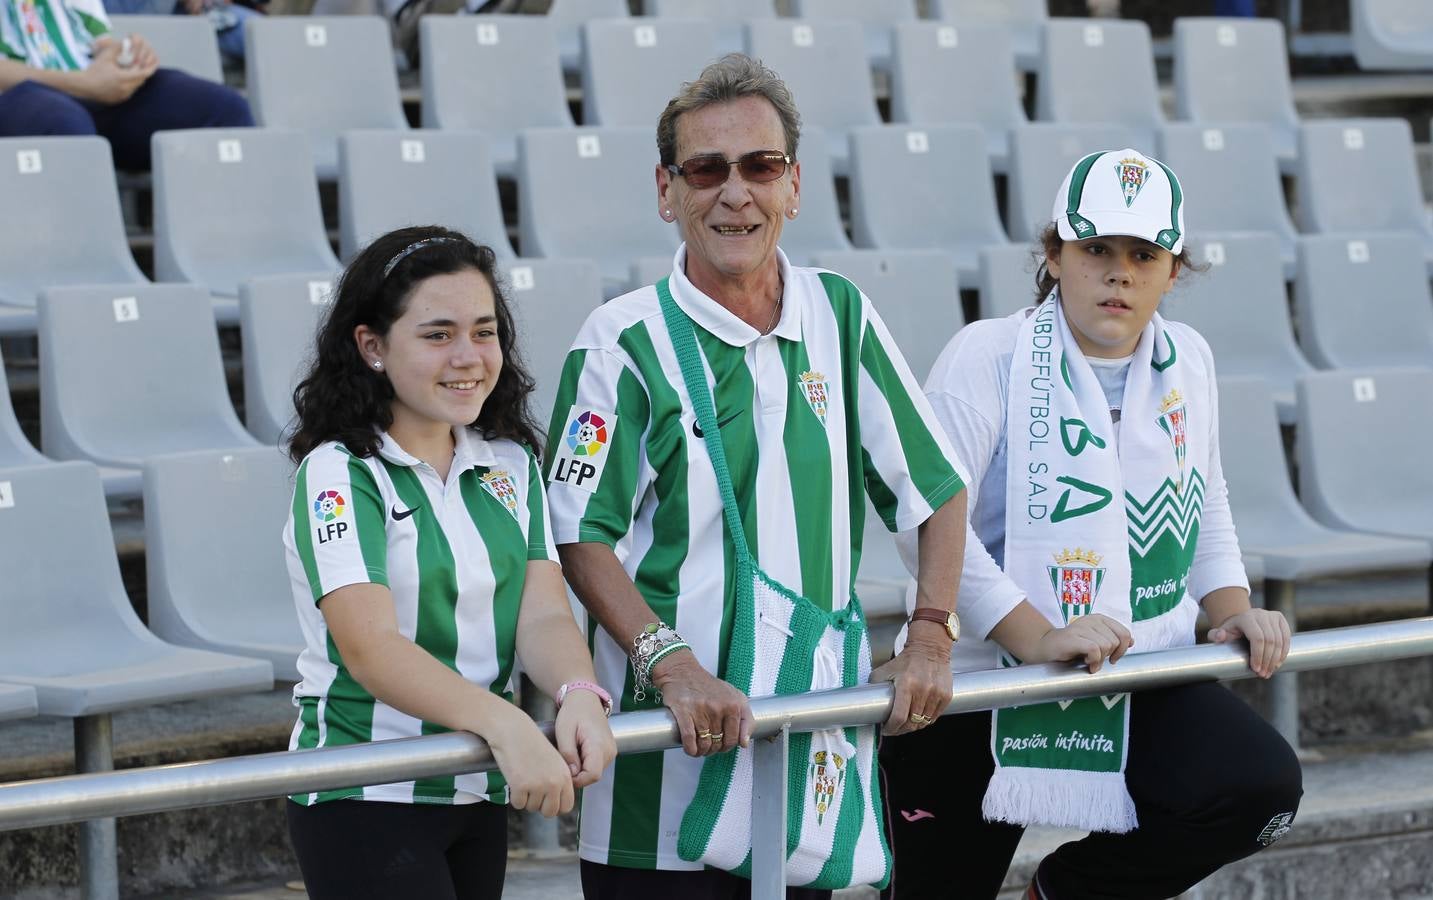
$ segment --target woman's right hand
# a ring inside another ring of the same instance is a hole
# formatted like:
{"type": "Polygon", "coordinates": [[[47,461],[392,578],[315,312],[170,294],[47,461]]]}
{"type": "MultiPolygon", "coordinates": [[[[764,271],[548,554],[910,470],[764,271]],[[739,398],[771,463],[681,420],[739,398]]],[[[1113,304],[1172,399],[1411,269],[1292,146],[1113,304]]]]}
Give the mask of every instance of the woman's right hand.
{"type": "Polygon", "coordinates": [[[1063,628],[1051,628],[1038,642],[1036,658],[1024,660],[1028,662],[1046,662],[1083,660],[1091,673],[1098,672],[1107,657],[1111,663],[1117,662],[1132,646],[1133,640],[1129,630],[1119,622],[1101,614],[1089,614],[1076,618],[1063,628]]]}
{"type": "Polygon", "coordinates": [[[509,787],[509,803],[513,808],[535,812],[549,818],[570,811],[574,805],[575,793],[572,774],[567,763],[548,739],[528,716],[516,707],[510,707],[507,713],[495,726],[485,729],[482,735],[491,748],[495,760],[509,787]]]}

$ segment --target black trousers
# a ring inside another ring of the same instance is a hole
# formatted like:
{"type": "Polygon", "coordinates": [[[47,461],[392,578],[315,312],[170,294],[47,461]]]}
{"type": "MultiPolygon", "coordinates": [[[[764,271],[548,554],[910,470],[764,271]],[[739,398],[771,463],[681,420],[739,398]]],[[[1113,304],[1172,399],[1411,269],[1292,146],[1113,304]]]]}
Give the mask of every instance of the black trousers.
{"type": "MultiPolygon", "coordinates": [[[[1277,732],[1231,692],[1216,684],[1196,684],[1133,694],[1125,781],[1135,803],[1140,826],[1127,834],[1094,833],[1060,847],[1041,862],[1036,877],[1048,900],[1152,900],[1176,896],[1226,864],[1255,853],[1281,835],[1297,810],[1302,791],[1301,768],[1293,751],[1277,732]]],[[[980,806],[994,766],[990,748],[990,712],[948,716],[918,733],[885,739],[879,749],[896,870],[884,900],[918,900],[924,898],[987,900],[996,897],[1024,830],[1018,826],[984,821],[980,806]]]]}
{"type": "Polygon", "coordinates": [[[507,806],[484,802],[460,805],[414,804],[343,799],[308,806],[286,802],[290,835],[310,899],[315,900],[388,900],[395,898],[423,898],[427,900],[501,900],[507,857],[507,806]]]}
{"type": "MultiPolygon", "coordinates": [[[[712,869],[689,871],[647,870],[606,865],[582,860],[581,875],[584,900],[644,900],[648,898],[673,898],[677,900],[751,900],[751,881],[720,870],[712,869]]],[[[786,894],[787,900],[830,900],[832,891],[788,887],[786,894]]]]}

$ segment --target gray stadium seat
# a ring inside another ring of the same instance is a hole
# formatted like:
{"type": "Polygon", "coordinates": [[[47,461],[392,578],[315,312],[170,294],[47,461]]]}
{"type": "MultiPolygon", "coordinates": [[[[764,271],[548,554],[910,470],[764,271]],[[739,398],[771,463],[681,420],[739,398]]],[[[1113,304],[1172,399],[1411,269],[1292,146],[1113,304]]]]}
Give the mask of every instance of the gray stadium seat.
{"type": "Polygon", "coordinates": [[[275,538],[283,528],[292,502],[292,463],[274,447],[244,450],[180,453],[151,458],[144,466],[144,503],[148,620],[156,636],[178,645],[267,660],[279,681],[300,681],[296,659],[305,644],[295,612],[283,543],[275,538]]]}
{"type": "Polygon", "coordinates": [[[1197,236],[1212,232],[1270,232],[1277,237],[1285,277],[1292,278],[1296,256],[1296,232],[1285,202],[1278,165],[1268,129],[1262,125],[1238,124],[1227,125],[1171,123],[1162,130],[1160,159],[1177,173],[1186,196],[1197,198],[1186,210],[1186,233],[1197,236]]]}
{"type": "Polygon", "coordinates": [[[695,20],[622,19],[589,21],[582,27],[583,53],[581,72],[584,125],[633,126],[655,130],[658,118],[681,84],[695,79],[703,66],[717,56],[714,30],[710,22],[695,20]]]}
{"type": "Polygon", "coordinates": [[[1296,344],[1288,310],[1288,299],[1278,257],[1278,243],[1271,234],[1230,234],[1206,233],[1188,242],[1192,256],[1209,265],[1208,271],[1183,273],[1161,307],[1162,316],[1191,325],[1207,340],[1214,354],[1216,369],[1220,375],[1264,378],[1277,405],[1282,423],[1294,424],[1294,386],[1297,378],[1314,370],[1296,344]]]}
{"type": "Polygon", "coordinates": [[[1427,549],[1433,538],[1433,470],[1427,463],[1427,448],[1433,441],[1433,420],[1426,413],[1433,390],[1433,369],[1321,372],[1300,379],[1298,393],[1300,432],[1296,447],[1302,501],[1315,518],[1331,526],[1416,539],[1427,549]]]}
{"type": "Polygon", "coordinates": [[[814,254],[826,252],[851,250],[851,245],[844,228],[825,136],[822,128],[803,128],[797,155],[801,168],[799,213],[796,219],[786,219],[779,244],[794,265],[806,265],[814,254]]]}
{"type": "Polygon", "coordinates": [[[1008,243],[999,219],[984,132],[977,126],[942,125],[929,127],[896,125],[857,129],[852,136],[851,189],[851,218],[854,241],[858,246],[886,249],[940,249],[952,254],[962,280],[973,284],[978,273],[978,253],[982,246],[1008,243]]]}
{"type": "Polygon", "coordinates": [[[213,315],[203,290],[188,285],[100,286],[53,288],[42,293],[39,309],[41,431],[44,453],[56,459],[84,459],[103,465],[136,468],[153,455],[189,450],[256,446],[256,442],[242,428],[229,400],[213,315]]]}
{"type": "Polygon", "coordinates": [[[867,57],[870,65],[878,71],[888,71],[893,57],[893,27],[899,23],[917,21],[916,0],[887,0],[875,4],[867,0],[790,0],[792,16],[813,21],[838,20],[852,20],[860,22],[865,32],[867,57]]]}
{"type": "Polygon", "coordinates": [[[633,261],[630,270],[630,284],[634,287],[653,285],[672,272],[673,255],[663,256],[641,257],[633,261]]]}
{"type": "Polygon", "coordinates": [[[1425,0],[1350,0],[1350,30],[1354,56],[1360,68],[1367,70],[1433,69],[1433,6],[1425,0]]]}
{"type": "Polygon", "coordinates": [[[245,421],[249,432],[260,441],[271,446],[277,446],[294,416],[293,391],[311,359],[315,345],[316,329],[332,298],[334,273],[315,272],[307,274],[265,276],[241,283],[239,299],[244,381],[245,421]]]}
{"type": "Polygon", "coordinates": [[[890,83],[892,121],[917,124],[977,124],[985,129],[993,169],[1003,173],[1008,165],[1011,128],[1027,122],[1015,80],[1014,57],[1008,30],[996,26],[978,25],[960,26],[949,24],[922,22],[899,24],[895,30],[895,51],[890,83]],[[953,89],[957,85],[980,85],[980,89],[953,89]]]}
{"type": "Polygon", "coordinates": [[[316,172],[324,180],[336,177],[338,136],[342,131],[361,128],[406,129],[388,25],[380,16],[254,16],[245,21],[247,95],[257,123],[262,126],[303,130],[308,134],[316,172]]]}
{"type": "Polygon", "coordinates": [[[978,288],[978,308],[981,319],[1004,317],[1035,304],[1035,275],[1038,263],[1033,244],[1013,243],[1008,245],[990,246],[981,249],[978,288]]]}
{"type": "Polygon", "coordinates": [[[0,721],[32,717],[38,713],[38,704],[34,689],[28,686],[0,684],[0,721]]]}
{"type": "Polygon", "coordinates": [[[556,259],[517,259],[502,263],[503,286],[517,323],[519,350],[528,372],[537,383],[530,400],[535,419],[545,428],[550,419],[551,407],[566,356],[581,325],[603,299],[601,276],[595,264],[588,260],[556,259]]]}
{"type": "Polygon", "coordinates": [[[1290,171],[1297,154],[1299,119],[1293,101],[1286,38],[1282,22],[1274,18],[1228,18],[1196,17],[1175,19],[1173,32],[1176,115],[1183,120],[1211,124],[1256,123],[1269,127],[1273,147],[1282,165],[1290,171]]]}
{"type": "Polygon", "coordinates": [[[339,138],[339,209],[341,257],[349,260],[374,238],[396,228],[411,225],[440,224],[463,232],[478,242],[489,245],[501,259],[515,256],[503,220],[496,179],[486,137],[479,132],[423,130],[419,131],[351,131],[339,138]]]}
{"type": "Polygon", "coordinates": [[[957,331],[964,325],[957,274],[951,257],[944,252],[933,250],[857,250],[818,254],[812,264],[840,273],[858,286],[873,302],[919,384],[923,382],[937,356],[957,331]]]}
{"type": "Polygon", "coordinates": [[[1149,27],[1139,20],[1052,19],[1046,26],[1044,46],[1037,80],[1036,119],[1072,123],[1121,123],[1138,130],[1141,138],[1131,146],[1141,149],[1154,145],[1155,130],[1164,123],[1159,101],[1149,27]]]}
{"type": "Polygon", "coordinates": [[[265,129],[198,129],[157,133],[154,138],[154,216],[156,276],[162,281],[185,281],[201,285],[214,294],[235,298],[240,281],[267,274],[336,270],[341,267],[328,242],[305,136],[297,132],[265,129]]]}
{"type": "Polygon", "coordinates": [[[162,66],[181,70],[197,77],[223,84],[222,62],[213,23],[205,16],[171,15],[109,15],[111,32],[116,35],[141,34],[153,47],[162,66]]]}
{"type": "Polygon", "coordinates": [[[748,25],[748,52],[779,73],[793,93],[804,123],[826,129],[833,169],[837,175],[846,175],[848,163],[848,136],[853,128],[880,124],[873,93],[871,72],[865,62],[864,40],[859,23],[837,21],[819,22],[781,20],[777,21],[754,21],[748,25]]]}
{"type": "Polygon", "coordinates": [[[1424,238],[1426,255],[1433,267],[1433,238],[1423,200],[1410,126],[1405,119],[1349,119],[1306,122],[1301,128],[1298,176],[1298,220],[1304,232],[1331,233],[1410,230],[1424,238]]]}
{"type": "Polygon", "coordinates": [[[746,44],[745,23],[752,20],[776,18],[776,12],[773,0],[646,0],[644,7],[647,15],[671,18],[687,18],[706,19],[711,23],[713,34],[720,52],[742,52],[746,44]]]}
{"type": "Polygon", "coordinates": [[[419,21],[422,88],[422,123],[425,128],[481,130],[489,139],[493,163],[500,176],[513,178],[517,162],[517,132],[530,127],[570,127],[573,123],[567,103],[562,70],[559,63],[555,25],[542,16],[483,15],[479,17],[430,15],[419,21]]]}
{"type": "Polygon", "coordinates": [[[605,296],[615,296],[629,286],[631,261],[641,257],[672,256],[679,242],[677,229],[659,218],[653,175],[657,161],[653,127],[643,128],[531,129],[520,135],[519,192],[520,250],[524,257],[593,258],[602,272],[605,296]]]}
{"type": "Polygon", "coordinates": [[[545,18],[555,27],[562,68],[568,72],[576,72],[580,66],[582,52],[580,30],[585,22],[596,19],[629,18],[628,0],[552,0],[545,18]]]}
{"type": "Polygon", "coordinates": [[[1301,239],[1298,274],[1295,283],[1295,310],[1301,341],[1311,360],[1321,368],[1364,369],[1406,366],[1433,367],[1433,302],[1422,254],[1423,241],[1412,233],[1316,235],[1301,239]]]}
{"type": "Polygon", "coordinates": [[[1082,125],[1047,123],[1032,123],[1013,128],[1007,199],[1009,235],[1014,241],[1029,241],[1035,239],[1043,228],[1050,224],[1055,196],[1064,177],[1075,163],[1087,154],[1103,150],[1130,148],[1142,150],[1152,149],[1152,145],[1140,145],[1138,130],[1122,125],[1082,125]]]}
{"type": "Polygon", "coordinates": [[[1010,31],[1018,65],[1026,71],[1035,71],[1038,66],[1043,40],[1043,29],[1049,18],[1047,0],[928,0],[930,18],[960,24],[996,24],[1004,26],[1010,31]]]}
{"type": "Polygon", "coordinates": [[[24,210],[24,215],[0,215],[0,245],[5,246],[5,262],[0,267],[0,303],[33,308],[40,290],[53,284],[118,283],[149,283],[132,258],[122,217],[109,142],[103,138],[87,137],[29,137],[0,139],[0,192],[9,210],[24,210]]]}
{"type": "MultiPolygon", "coordinates": [[[[1433,552],[1426,542],[1397,539],[1319,523],[1301,506],[1291,486],[1279,426],[1267,383],[1260,378],[1219,378],[1221,462],[1228,487],[1230,505],[1242,550],[1262,557],[1266,579],[1288,581],[1426,566],[1433,552]]],[[[1348,474],[1362,479],[1364,465],[1348,474]]]]}

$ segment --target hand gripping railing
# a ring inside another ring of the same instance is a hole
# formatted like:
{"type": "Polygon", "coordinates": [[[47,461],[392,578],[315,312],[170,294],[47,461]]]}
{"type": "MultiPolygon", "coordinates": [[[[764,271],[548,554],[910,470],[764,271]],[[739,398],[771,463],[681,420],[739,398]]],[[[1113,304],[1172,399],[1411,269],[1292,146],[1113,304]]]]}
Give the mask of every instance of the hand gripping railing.
{"type": "MultiPolygon", "coordinates": [[[[488,770],[496,766],[485,742],[469,733],[451,733],[357,745],[259,755],[0,784],[0,831],[269,798],[283,795],[488,770]]],[[[1203,645],[1130,656],[1092,676],[1077,665],[1047,664],[960,674],[954,678],[954,695],[946,714],[1192,683],[1252,677],[1243,646],[1203,645]]],[[[754,737],[773,739],[755,742],[753,810],[753,897],[784,897],[785,797],[785,764],[788,733],[884,721],[892,699],[892,686],[882,683],[831,691],[753,699],[754,737]]],[[[1433,616],[1393,622],[1296,634],[1283,673],[1433,655],[1433,616]]],[[[674,721],[665,710],[614,715],[611,724],[619,753],[633,753],[671,748],[680,744],[674,721]]]]}

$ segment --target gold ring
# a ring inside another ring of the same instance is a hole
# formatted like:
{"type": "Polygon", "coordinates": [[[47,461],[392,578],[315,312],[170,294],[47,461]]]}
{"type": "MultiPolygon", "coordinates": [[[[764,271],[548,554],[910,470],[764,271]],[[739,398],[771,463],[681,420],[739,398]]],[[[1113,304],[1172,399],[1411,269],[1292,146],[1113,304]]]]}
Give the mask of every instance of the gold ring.
{"type": "Polygon", "coordinates": [[[714,742],[718,742],[724,740],[724,732],[716,732],[714,733],[710,733],[710,737],[714,742]]]}
{"type": "Polygon", "coordinates": [[[697,732],[697,737],[700,739],[711,739],[714,737],[713,733],[704,729],[697,732]]]}
{"type": "Polygon", "coordinates": [[[925,726],[931,724],[934,720],[931,718],[919,713],[915,713],[910,716],[909,720],[913,723],[919,726],[925,726]]]}

